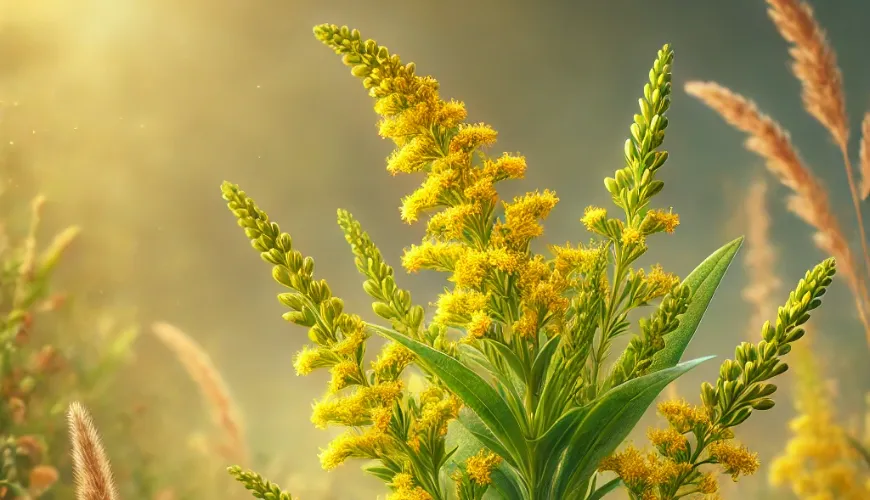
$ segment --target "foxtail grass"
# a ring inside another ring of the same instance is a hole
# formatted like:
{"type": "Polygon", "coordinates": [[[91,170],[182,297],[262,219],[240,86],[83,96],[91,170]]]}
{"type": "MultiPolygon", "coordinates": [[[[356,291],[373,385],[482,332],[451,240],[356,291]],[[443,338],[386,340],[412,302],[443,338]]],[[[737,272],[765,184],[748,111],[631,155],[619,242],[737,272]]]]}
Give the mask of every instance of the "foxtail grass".
{"type": "Polygon", "coordinates": [[[118,496],[110,463],[102,444],[100,436],[87,409],[80,402],[74,402],[69,405],[68,416],[68,423],[72,449],[73,467],[76,486],[76,500],[117,500],[118,496]]]}

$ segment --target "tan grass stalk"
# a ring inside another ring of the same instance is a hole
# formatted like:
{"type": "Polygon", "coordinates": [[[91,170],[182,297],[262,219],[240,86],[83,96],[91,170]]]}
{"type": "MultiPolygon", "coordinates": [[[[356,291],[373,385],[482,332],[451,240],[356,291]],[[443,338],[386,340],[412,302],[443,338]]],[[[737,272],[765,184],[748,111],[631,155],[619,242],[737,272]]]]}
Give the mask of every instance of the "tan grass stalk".
{"type": "Polygon", "coordinates": [[[178,328],[168,323],[159,322],[152,325],[152,332],[165,346],[171,350],[200,390],[210,407],[214,421],[226,437],[226,458],[234,460],[241,464],[246,464],[249,456],[239,411],[219,371],[215,366],[210,357],[199,344],[178,328]]]}
{"type": "Polygon", "coordinates": [[[841,72],[838,66],[836,55],[829,43],[825,33],[815,20],[811,7],[805,2],[798,0],[766,0],[769,6],[768,13],[782,37],[792,45],[789,52],[793,60],[792,70],[802,85],[802,98],[805,109],[829,131],[838,145],[848,142],[849,134],[841,72]]]}
{"type": "Polygon", "coordinates": [[[768,13],[783,38],[792,45],[789,51],[792,58],[792,70],[802,86],[802,99],[805,109],[827,129],[838,146],[843,157],[860,236],[865,268],[865,272],[870,273],[870,252],[865,232],[859,194],[854,177],[853,168],[848,150],[849,130],[841,72],[838,66],[836,55],[829,43],[825,33],[816,21],[811,8],[807,3],[799,0],[766,0],[769,6],[768,13]]]}
{"type": "Polygon", "coordinates": [[[759,111],[755,103],[714,82],[690,82],[686,84],[686,92],[696,97],[719,114],[727,123],[749,135],[745,147],[765,159],[767,169],[794,193],[788,200],[788,209],[816,230],[813,239],[818,247],[836,258],[839,272],[844,276],[855,297],[857,310],[865,330],[868,344],[870,344],[870,330],[866,310],[868,302],[865,281],[860,278],[848,243],[830,206],[826,190],[805,166],[792,144],[789,135],[773,119],[759,111]]]}
{"type": "Polygon", "coordinates": [[[861,199],[866,200],[870,194],[870,112],[867,112],[862,122],[862,135],[860,145],[859,160],[861,176],[861,199]]]}
{"type": "Polygon", "coordinates": [[[778,254],[770,240],[769,231],[771,220],[766,204],[767,184],[760,180],[751,185],[744,204],[744,213],[747,223],[746,248],[744,264],[748,271],[749,281],[742,293],[743,297],[753,308],[747,331],[747,339],[754,342],[760,341],[760,327],[775,314],[777,306],[773,296],[782,284],[774,271],[778,254]]]}
{"type": "Polygon", "coordinates": [[[68,422],[72,448],[73,467],[76,486],[76,500],[117,500],[118,497],[110,464],[102,445],[100,436],[86,408],[80,402],[74,402],[69,405],[68,422]]]}

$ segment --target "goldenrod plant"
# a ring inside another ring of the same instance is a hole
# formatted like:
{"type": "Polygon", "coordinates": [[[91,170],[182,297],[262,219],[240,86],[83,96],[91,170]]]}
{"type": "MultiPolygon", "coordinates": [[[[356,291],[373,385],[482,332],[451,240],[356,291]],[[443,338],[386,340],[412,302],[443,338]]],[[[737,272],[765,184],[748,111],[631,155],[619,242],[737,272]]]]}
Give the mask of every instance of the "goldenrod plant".
{"type": "MultiPolygon", "coordinates": [[[[657,176],[669,155],[661,148],[668,123],[673,52],[668,44],[658,51],[624,147],[625,166],[604,182],[620,215],[601,207],[587,207],[581,222],[593,237],[591,242],[550,246],[550,256],[533,252],[530,243],[543,234],[542,223],[560,199],[550,190],[529,192],[508,202],[499,200],[496,184],[525,177],[526,159],[516,154],[488,155],[484,150],[495,143],[497,134],[489,125],[467,123],[464,103],[440,99],[438,82],[354,30],[327,24],[315,27],[315,37],[339,54],[374,99],[382,136],[394,140],[396,149],[386,162],[390,174],[423,174],[422,186],[402,200],[401,219],[410,224],[428,215],[426,236],[420,244],[406,248],[401,262],[407,271],[433,270],[448,273],[451,286],[439,296],[432,320],[397,282],[393,271],[358,221],[341,209],[337,218],[365,279],[363,287],[374,300],[373,309],[388,325],[367,322],[348,310],[315,273],[314,259],[296,250],[292,240],[240,187],[225,181],[221,193],[255,249],[273,268],[273,278],[288,290],[277,298],[290,309],[283,317],[307,330],[312,344],[295,357],[298,374],[328,368],[332,376],[325,398],[315,404],[312,420],[317,427],[343,426],[349,429],[321,453],[322,466],[329,470],[354,457],[373,460],[366,470],[389,484],[393,499],[598,499],[622,485],[632,498],[676,499],[715,491],[716,477],[706,469],[715,464],[733,477],[755,471],[756,457],[733,440],[733,430],[755,411],[772,408],[773,378],[788,370],[782,361],[834,276],[834,260],[825,260],[804,276],[773,323],[764,323],[760,343],[739,345],[734,358],[723,363],[716,384],[704,384],[699,408],[677,401],[659,406],[671,427],[649,434],[658,453],[616,450],[666,385],[710,357],[679,362],[718,286],[742,242],[739,238],[718,249],[683,280],[656,265],[646,270],[636,265],[654,234],[673,232],[679,223],[678,215],[650,204],[665,185],[657,176]],[[372,333],[390,340],[370,366],[364,356],[372,333]],[[420,369],[426,381],[423,391],[409,391],[404,374],[411,365],[420,369]],[[627,317],[641,306],[652,310],[636,327],[627,317]],[[628,346],[612,361],[614,339],[630,335],[628,346]],[[614,470],[619,477],[606,481],[599,471],[614,470]]],[[[253,480],[230,469],[249,488],[253,480]]]]}

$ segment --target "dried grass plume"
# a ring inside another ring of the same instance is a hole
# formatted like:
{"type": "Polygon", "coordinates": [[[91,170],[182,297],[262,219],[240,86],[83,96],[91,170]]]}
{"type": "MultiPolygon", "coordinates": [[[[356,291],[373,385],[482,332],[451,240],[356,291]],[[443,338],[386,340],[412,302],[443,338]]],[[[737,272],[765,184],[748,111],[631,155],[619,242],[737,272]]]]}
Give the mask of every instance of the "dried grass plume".
{"type": "Polygon", "coordinates": [[[859,160],[861,176],[861,186],[860,191],[862,200],[866,200],[870,194],[870,112],[866,112],[862,124],[862,135],[859,152],[859,160]]]}
{"type": "Polygon", "coordinates": [[[870,344],[870,326],[866,313],[868,301],[865,284],[856,265],[847,239],[830,205],[826,189],[804,164],[793,145],[788,133],[770,117],[760,112],[754,102],[716,83],[692,81],[686,84],[685,90],[715,111],[731,126],[748,134],[746,148],[765,159],[767,169],[794,193],[788,200],[788,209],[816,230],[813,239],[817,246],[837,260],[839,272],[844,276],[856,299],[856,307],[870,344]]]}
{"type": "Polygon", "coordinates": [[[239,411],[222,376],[204,349],[180,329],[168,323],[158,322],[152,325],[152,332],[165,346],[171,350],[200,390],[210,407],[214,421],[224,434],[226,440],[220,451],[227,459],[242,464],[247,463],[249,456],[239,411]]]}
{"type": "Polygon", "coordinates": [[[118,497],[110,464],[102,445],[100,436],[86,408],[80,402],[74,402],[69,405],[68,422],[72,448],[73,467],[76,486],[76,500],[117,500],[118,497]]]}
{"type": "Polygon", "coordinates": [[[838,145],[847,144],[849,133],[841,71],[838,66],[836,56],[828,41],[825,33],[815,20],[812,9],[807,3],[797,0],[766,0],[769,6],[768,13],[782,37],[793,46],[788,50],[792,58],[792,70],[802,85],[802,98],[805,109],[829,131],[838,145]]]}
{"type": "Polygon", "coordinates": [[[792,45],[789,51],[792,58],[792,70],[802,87],[802,99],[805,110],[820,122],[832,136],[842,155],[860,236],[865,270],[870,274],[870,255],[860,202],[862,198],[857,185],[849,152],[849,131],[842,77],[835,53],[828,41],[824,31],[817,22],[808,3],[798,0],[766,0],[769,6],[768,13],[782,37],[792,45]]]}

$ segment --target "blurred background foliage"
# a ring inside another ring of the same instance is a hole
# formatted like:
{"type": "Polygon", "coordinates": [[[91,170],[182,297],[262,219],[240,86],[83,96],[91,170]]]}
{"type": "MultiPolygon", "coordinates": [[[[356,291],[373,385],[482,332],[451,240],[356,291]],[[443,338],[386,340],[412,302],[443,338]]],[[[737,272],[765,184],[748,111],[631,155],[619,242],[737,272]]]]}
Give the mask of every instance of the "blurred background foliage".
{"type": "MultiPolygon", "coordinates": [[[[31,199],[40,192],[47,197],[37,238],[43,245],[69,224],[83,229],[58,268],[55,289],[70,292],[72,300],[33,330],[34,353],[43,342],[62,347],[76,361],[75,380],[52,378],[36,412],[64,477],[65,437],[57,406],[74,395],[89,400],[124,488],[124,498],[150,498],[171,485],[180,496],[223,466],[201,459],[211,428],[208,411],[181,365],[143,326],[159,319],[179,325],[210,354],[243,411],[255,469],[304,498],[374,498],[384,487],[350,465],[328,473],[319,470],[317,452],[331,437],[309,424],[309,402],[320,395],[327,374],[296,378],[290,359],[306,340],[303,332],[284,324],[272,281],[224,209],[217,187],[224,178],[238,183],[289,232],[352,311],[373,317],[342,235],[335,223],[335,208],[348,208],[361,222],[395,266],[402,248],[419,239],[423,228],[403,226],[398,217],[399,198],[416,187],[417,178],[392,178],[383,170],[391,145],[377,138],[371,104],[341,64],[311,36],[311,26],[323,22],[353,25],[441,81],[443,95],[467,102],[471,120],[487,121],[500,131],[499,148],[527,155],[528,179],[508,189],[555,188],[563,201],[547,222],[548,242],[586,237],[578,221],[585,205],[610,203],[601,181],[622,164],[622,146],[649,63],[665,40],[676,48],[674,98],[666,147],[671,153],[660,203],[673,205],[683,221],[675,236],[656,239],[650,253],[682,277],[715,248],[743,232],[747,215],[742,208],[749,184],[764,174],[761,160],[739,148],[742,137],[681,90],[689,79],[715,79],[754,99],[790,129],[805,160],[828,185],[837,213],[852,221],[844,170],[828,139],[799,106],[799,87],[786,66],[785,45],[768,21],[763,0],[641,2],[637,0],[426,2],[82,0],[0,1],[0,140],[3,144],[4,225],[25,239],[31,199]]],[[[814,349],[836,386],[842,415],[860,415],[870,382],[868,351],[846,287],[840,282],[813,324],[814,349]]],[[[815,3],[816,14],[838,52],[855,129],[870,103],[870,68],[866,64],[870,4],[861,0],[815,3]]],[[[736,344],[762,327],[745,323],[751,308],[740,299],[746,277],[735,267],[725,281],[686,357],[711,352],[727,357],[736,344]]],[[[804,224],[784,211],[781,187],[771,188],[772,238],[781,251],[776,274],[790,284],[821,258],[804,224]]],[[[768,462],[783,449],[792,412],[786,383],[777,409],[754,418],[739,435],[768,462]]],[[[433,300],[441,285],[438,275],[421,275],[399,281],[423,300],[433,300]]],[[[679,381],[687,396],[695,399],[697,382],[716,377],[713,363],[679,381]]],[[[765,472],[737,487],[753,498],[768,498],[765,472]]],[[[219,498],[231,498],[223,479],[204,480],[219,498]]],[[[51,498],[71,498],[60,489],[51,498]]]]}

